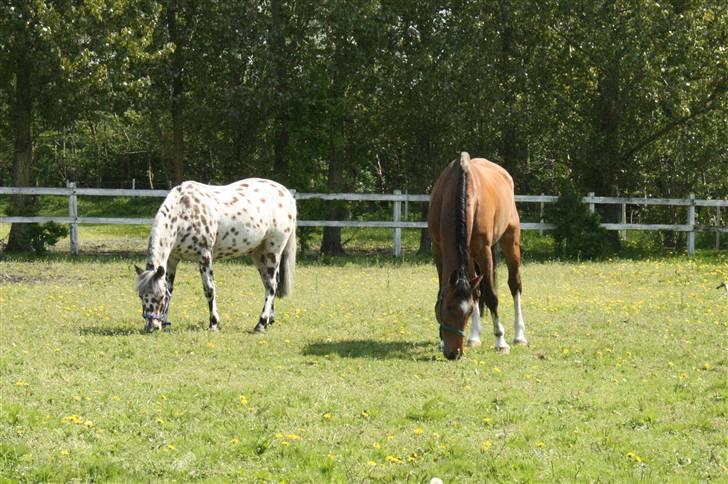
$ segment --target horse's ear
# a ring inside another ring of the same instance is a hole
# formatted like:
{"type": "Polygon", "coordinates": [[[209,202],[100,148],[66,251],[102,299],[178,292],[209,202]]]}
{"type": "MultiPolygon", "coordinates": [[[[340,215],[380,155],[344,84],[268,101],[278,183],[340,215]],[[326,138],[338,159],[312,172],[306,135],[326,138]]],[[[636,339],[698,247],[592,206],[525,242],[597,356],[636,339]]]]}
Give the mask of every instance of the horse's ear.
{"type": "Polygon", "coordinates": [[[154,277],[156,278],[154,279],[159,279],[163,277],[165,273],[165,270],[163,266],[159,266],[156,271],[154,277]]]}
{"type": "Polygon", "coordinates": [[[141,275],[144,271],[139,267],[136,265],[134,265],[135,270],[137,275],[141,275]]]}
{"type": "Polygon", "coordinates": [[[451,287],[455,287],[456,286],[459,279],[459,275],[457,270],[456,270],[452,272],[449,279],[449,283],[451,287]]]}

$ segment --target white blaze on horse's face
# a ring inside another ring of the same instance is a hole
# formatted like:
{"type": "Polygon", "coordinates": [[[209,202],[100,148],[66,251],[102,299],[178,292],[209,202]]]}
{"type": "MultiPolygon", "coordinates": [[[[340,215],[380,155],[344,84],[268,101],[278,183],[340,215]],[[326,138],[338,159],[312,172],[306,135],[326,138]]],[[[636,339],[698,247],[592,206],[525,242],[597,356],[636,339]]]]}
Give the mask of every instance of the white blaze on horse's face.
{"type": "Polygon", "coordinates": [[[469,281],[453,274],[449,286],[444,292],[442,299],[437,307],[437,318],[440,324],[440,332],[443,355],[450,360],[461,358],[464,352],[463,346],[464,342],[465,327],[478,301],[478,287],[481,280],[481,276],[469,281]]]}

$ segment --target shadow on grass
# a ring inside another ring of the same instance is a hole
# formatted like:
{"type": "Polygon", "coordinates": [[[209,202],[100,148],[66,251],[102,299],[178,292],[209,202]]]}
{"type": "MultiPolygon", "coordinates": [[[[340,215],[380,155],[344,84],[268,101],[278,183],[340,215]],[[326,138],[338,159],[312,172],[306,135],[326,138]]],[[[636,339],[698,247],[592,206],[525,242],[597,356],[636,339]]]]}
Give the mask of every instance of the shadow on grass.
{"type": "Polygon", "coordinates": [[[317,356],[338,355],[345,358],[397,359],[428,361],[434,359],[436,355],[436,343],[432,342],[417,341],[385,342],[373,340],[346,340],[333,342],[319,342],[308,344],[303,350],[303,354],[307,356],[317,356]]]}
{"type": "MultiPolygon", "coordinates": [[[[79,329],[80,335],[101,336],[128,336],[145,335],[152,336],[159,331],[148,333],[144,328],[144,322],[127,322],[122,325],[110,326],[86,326],[79,329]]],[[[162,330],[163,333],[180,333],[208,331],[206,325],[200,324],[175,324],[162,330]]]]}

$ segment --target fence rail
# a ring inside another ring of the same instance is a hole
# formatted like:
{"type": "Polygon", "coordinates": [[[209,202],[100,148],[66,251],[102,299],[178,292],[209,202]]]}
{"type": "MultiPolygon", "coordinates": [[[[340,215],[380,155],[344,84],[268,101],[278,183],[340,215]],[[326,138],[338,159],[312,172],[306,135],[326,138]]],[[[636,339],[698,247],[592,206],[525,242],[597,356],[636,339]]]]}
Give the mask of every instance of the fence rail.
{"type": "MultiPolygon", "coordinates": [[[[596,205],[617,204],[622,206],[621,223],[601,223],[605,229],[623,232],[627,230],[652,231],[658,230],[688,233],[687,247],[689,255],[695,255],[695,232],[716,232],[716,247],[720,247],[720,233],[728,233],[728,226],[721,225],[721,209],[728,206],[728,200],[699,200],[692,195],[687,199],[619,197],[600,197],[591,193],[583,199],[593,213],[596,205]],[[684,206],[688,208],[686,224],[656,224],[626,223],[626,205],[655,206],[684,206]],[[695,223],[696,207],[712,207],[716,209],[716,225],[701,225],[695,223]]],[[[78,224],[121,225],[150,225],[154,220],[150,218],[83,217],[78,215],[77,200],[79,196],[130,197],[165,197],[169,190],[104,189],[96,188],[77,188],[73,182],[65,188],[37,187],[0,187],[0,195],[36,195],[68,197],[69,216],[14,216],[0,217],[0,223],[39,223],[54,222],[71,226],[71,253],[76,255],[78,251],[78,224]]],[[[402,204],[406,205],[404,211],[406,219],[409,203],[424,203],[429,201],[429,195],[415,194],[402,194],[398,189],[391,194],[338,193],[301,193],[291,190],[297,200],[356,201],[393,202],[392,220],[374,221],[298,220],[298,227],[313,227],[393,228],[393,252],[395,256],[401,256],[401,229],[426,229],[426,222],[402,220],[402,204]]],[[[522,230],[553,230],[555,225],[543,222],[544,204],[557,202],[558,196],[543,195],[516,195],[516,203],[540,203],[540,222],[522,222],[522,230]]]]}

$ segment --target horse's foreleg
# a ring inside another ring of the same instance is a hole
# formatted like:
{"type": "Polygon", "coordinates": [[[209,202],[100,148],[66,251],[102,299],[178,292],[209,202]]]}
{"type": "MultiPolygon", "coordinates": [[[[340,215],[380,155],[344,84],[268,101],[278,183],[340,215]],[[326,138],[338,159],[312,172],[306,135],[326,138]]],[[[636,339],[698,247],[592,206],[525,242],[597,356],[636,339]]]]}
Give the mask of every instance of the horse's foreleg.
{"type": "Polygon", "coordinates": [[[501,240],[500,245],[506,260],[509,274],[508,281],[509,288],[514,301],[514,344],[527,344],[527,340],[525,336],[525,325],[522,312],[521,302],[522,286],[520,272],[521,255],[520,248],[520,234],[517,230],[511,233],[507,232],[501,240]]]}
{"type": "Polygon", "coordinates": [[[205,296],[208,302],[210,316],[209,329],[215,331],[219,329],[219,318],[216,300],[216,295],[214,278],[212,264],[212,257],[208,254],[200,257],[199,267],[205,296]]]}
{"type": "Polygon", "coordinates": [[[495,344],[495,350],[501,352],[506,353],[511,349],[504,338],[504,328],[499,319],[498,312],[498,297],[496,291],[495,268],[495,263],[493,255],[493,251],[491,247],[486,247],[481,256],[476,262],[483,271],[484,276],[481,283],[481,293],[479,303],[479,307],[481,315],[485,305],[489,309],[492,319],[495,344]]]}
{"type": "Polygon", "coordinates": [[[266,327],[274,323],[274,300],[278,283],[279,271],[279,266],[281,257],[272,252],[255,256],[256,265],[263,283],[265,292],[264,303],[258,323],[255,327],[254,332],[259,333],[265,332],[266,327]]]}
{"type": "MultiPolygon", "coordinates": [[[[168,258],[166,273],[165,275],[170,299],[174,290],[174,285],[176,274],[177,266],[180,260],[172,258],[168,258]]],[[[168,322],[167,315],[169,310],[170,302],[168,299],[164,315],[166,320],[162,323],[172,324],[168,322]]]]}

